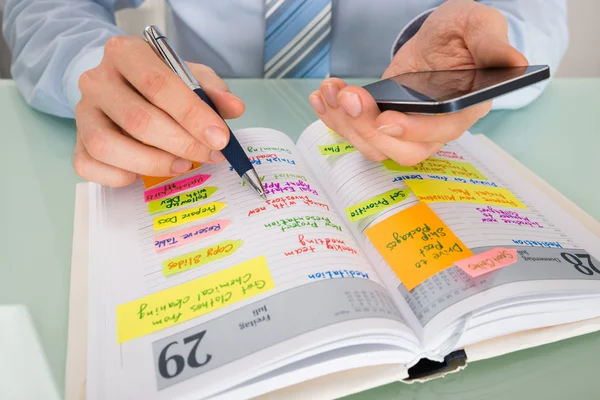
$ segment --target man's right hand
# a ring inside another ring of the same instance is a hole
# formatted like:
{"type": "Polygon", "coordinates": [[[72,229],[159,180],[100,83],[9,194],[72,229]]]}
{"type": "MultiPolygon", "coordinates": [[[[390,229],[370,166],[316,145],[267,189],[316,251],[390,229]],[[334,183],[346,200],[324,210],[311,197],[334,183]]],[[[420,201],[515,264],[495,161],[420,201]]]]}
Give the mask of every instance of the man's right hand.
{"type": "MultiPolygon", "coordinates": [[[[220,151],[229,142],[229,132],[223,120],[172,72],[143,39],[129,36],[112,37],[106,44],[102,62],[95,68],[87,71],[80,76],[79,85],[82,96],[75,110],[77,129],[77,141],[74,153],[74,167],[77,174],[87,180],[113,187],[125,186],[137,180],[140,175],[163,177],[180,175],[191,169],[191,161],[206,163],[216,163],[224,159],[220,151]]],[[[188,63],[190,69],[224,118],[237,118],[243,114],[245,107],[241,100],[231,93],[225,83],[207,66],[188,63]]]]}

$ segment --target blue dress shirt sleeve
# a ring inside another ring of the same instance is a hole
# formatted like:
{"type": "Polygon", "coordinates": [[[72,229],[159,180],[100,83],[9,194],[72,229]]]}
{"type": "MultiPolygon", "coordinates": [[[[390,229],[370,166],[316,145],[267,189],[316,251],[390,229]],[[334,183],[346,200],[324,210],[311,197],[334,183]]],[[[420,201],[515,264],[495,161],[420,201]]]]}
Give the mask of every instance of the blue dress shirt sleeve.
{"type": "MultiPolygon", "coordinates": [[[[479,0],[483,4],[495,8],[504,15],[508,23],[509,43],[526,57],[530,65],[541,64],[549,65],[551,74],[554,75],[568,46],[569,38],[567,23],[567,7],[566,0],[479,0]]],[[[516,109],[526,106],[539,97],[549,82],[547,80],[540,83],[507,95],[495,99],[493,103],[493,109],[516,109]]],[[[392,50],[392,55],[417,32],[425,20],[436,8],[425,11],[416,17],[400,32],[392,50]]]]}
{"type": "Polygon", "coordinates": [[[11,50],[13,59],[11,73],[19,89],[30,106],[44,112],[63,117],[72,118],[74,108],[80,98],[78,82],[81,73],[98,65],[103,57],[103,46],[110,37],[124,34],[115,24],[114,10],[118,8],[139,6],[144,0],[7,0],[4,13],[3,32],[11,50]]]}

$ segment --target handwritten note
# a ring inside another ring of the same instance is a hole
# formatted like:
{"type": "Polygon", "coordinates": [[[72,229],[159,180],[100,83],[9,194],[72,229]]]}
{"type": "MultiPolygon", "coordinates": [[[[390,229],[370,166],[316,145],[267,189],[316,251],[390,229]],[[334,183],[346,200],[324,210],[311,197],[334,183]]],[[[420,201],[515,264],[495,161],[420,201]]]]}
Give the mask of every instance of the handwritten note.
{"type": "Polygon", "coordinates": [[[194,318],[236,303],[273,289],[275,286],[268,267],[265,256],[261,256],[247,261],[227,269],[170,288],[118,306],[116,310],[117,328],[117,340],[119,344],[184,322],[194,318]]]}
{"type": "Polygon", "coordinates": [[[345,240],[325,237],[307,237],[302,234],[298,234],[298,241],[300,246],[284,252],[285,257],[298,255],[306,253],[313,253],[318,250],[332,251],[350,253],[350,254],[359,255],[359,252],[355,249],[347,244],[345,240]]]}
{"type": "Polygon", "coordinates": [[[339,143],[327,145],[322,145],[318,146],[320,153],[325,156],[339,154],[343,154],[352,152],[356,151],[356,148],[348,142],[342,142],[344,143],[339,143]]]}
{"type": "MultiPolygon", "coordinates": [[[[165,182],[174,178],[175,177],[157,177],[143,176],[142,179],[145,188],[148,189],[153,187],[161,183],[165,182]]],[[[186,173],[197,169],[201,167],[201,164],[198,162],[192,162],[192,167],[186,173]]]]}
{"type": "Polygon", "coordinates": [[[235,253],[242,245],[244,241],[238,240],[228,240],[209,247],[204,248],[163,262],[163,275],[168,276],[194,268],[222,259],[235,253]]]}
{"type": "Polygon", "coordinates": [[[395,204],[397,204],[405,200],[410,192],[410,190],[404,189],[394,189],[375,197],[345,209],[346,214],[351,222],[354,222],[368,216],[379,212],[395,204]]]}
{"type": "Polygon", "coordinates": [[[215,187],[206,187],[200,189],[157,200],[152,201],[148,203],[148,209],[149,213],[155,213],[177,208],[197,202],[209,198],[219,189],[215,187]]]}
{"type": "Polygon", "coordinates": [[[199,174],[169,184],[145,191],[144,196],[145,202],[161,199],[168,196],[176,194],[201,185],[209,179],[211,175],[199,174]]]}
{"type": "Polygon", "coordinates": [[[438,174],[486,180],[487,178],[471,164],[466,162],[449,160],[438,158],[428,158],[422,162],[412,166],[403,166],[390,159],[383,161],[383,165],[389,170],[394,171],[398,171],[418,173],[427,173],[438,174]]]}
{"type": "Polygon", "coordinates": [[[419,199],[421,201],[429,203],[438,202],[456,202],[482,204],[486,204],[509,207],[520,208],[527,208],[521,201],[506,188],[486,187],[468,183],[450,182],[427,180],[406,180],[405,182],[419,199]]]}
{"type": "Polygon", "coordinates": [[[154,248],[156,252],[160,253],[166,250],[174,248],[191,243],[216,235],[224,230],[231,224],[232,220],[215,220],[208,223],[191,227],[171,233],[156,236],[154,240],[154,248]]]}
{"type": "Polygon", "coordinates": [[[428,278],[453,265],[458,260],[474,255],[426,203],[419,203],[382,221],[365,231],[370,240],[407,289],[411,290],[428,278]]]}
{"type": "Polygon", "coordinates": [[[168,214],[154,218],[153,226],[154,230],[158,230],[170,228],[206,218],[215,215],[223,209],[226,205],[226,203],[220,202],[215,202],[193,208],[189,208],[175,213],[168,214]]]}
{"type": "Polygon", "coordinates": [[[311,193],[315,195],[319,195],[318,191],[311,187],[311,185],[300,179],[296,181],[276,182],[267,182],[263,184],[266,195],[281,194],[287,192],[293,193],[294,192],[306,192],[311,193]]]}
{"type": "Polygon", "coordinates": [[[488,205],[485,207],[477,207],[476,210],[480,212],[482,216],[481,221],[485,223],[499,223],[500,221],[507,224],[540,228],[545,228],[539,222],[533,221],[528,217],[520,215],[517,211],[498,209],[488,205]]]}
{"type": "Polygon", "coordinates": [[[269,198],[264,202],[268,205],[258,207],[249,211],[247,215],[250,216],[254,215],[273,209],[282,209],[296,206],[305,205],[313,207],[321,208],[329,211],[330,207],[325,203],[317,201],[311,200],[308,196],[304,195],[290,195],[273,198],[269,198]]]}
{"type": "Polygon", "coordinates": [[[293,217],[281,219],[268,223],[263,224],[265,228],[271,228],[276,227],[280,228],[283,233],[289,230],[306,227],[314,228],[325,227],[330,227],[339,231],[342,231],[342,227],[331,222],[330,218],[326,217],[316,216],[305,216],[301,217],[293,217]]]}
{"type": "Polygon", "coordinates": [[[490,250],[456,262],[456,265],[471,277],[477,277],[486,273],[497,270],[512,264],[518,261],[516,249],[504,248],[495,248],[490,250]]]}

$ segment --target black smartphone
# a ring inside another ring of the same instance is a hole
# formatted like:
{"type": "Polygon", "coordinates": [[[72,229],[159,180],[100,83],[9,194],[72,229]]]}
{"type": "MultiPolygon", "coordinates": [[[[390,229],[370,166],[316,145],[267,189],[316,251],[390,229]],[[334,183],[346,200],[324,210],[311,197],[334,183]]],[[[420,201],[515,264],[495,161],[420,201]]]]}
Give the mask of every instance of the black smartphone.
{"type": "Polygon", "coordinates": [[[443,114],[452,113],[537,83],[550,77],[550,68],[546,65],[533,65],[529,66],[476,69],[444,70],[408,73],[403,74],[369,84],[364,87],[375,99],[381,111],[392,110],[410,113],[433,114],[443,114]]]}

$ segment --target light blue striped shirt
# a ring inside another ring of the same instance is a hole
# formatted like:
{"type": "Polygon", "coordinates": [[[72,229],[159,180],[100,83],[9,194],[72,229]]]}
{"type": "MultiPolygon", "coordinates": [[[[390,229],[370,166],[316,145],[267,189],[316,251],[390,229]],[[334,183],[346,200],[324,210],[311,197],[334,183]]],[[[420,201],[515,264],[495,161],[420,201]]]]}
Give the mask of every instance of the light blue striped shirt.
{"type": "MultiPolygon", "coordinates": [[[[7,0],[4,13],[4,34],[13,54],[11,73],[29,105],[44,112],[64,117],[73,117],[73,110],[80,98],[78,79],[83,72],[96,66],[102,58],[104,44],[112,36],[125,34],[115,25],[115,10],[140,6],[143,0],[7,0]]],[[[222,77],[238,77],[263,78],[265,20],[264,15],[264,0],[169,0],[166,33],[185,60],[209,65],[222,77]]],[[[418,16],[440,5],[443,0],[332,0],[332,32],[330,62],[330,75],[340,77],[379,77],[390,63],[396,44],[412,34],[420,22],[418,16]]],[[[568,45],[567,12],[566,0],[482,0],[481,3],[494,7],[503,13],[509,22],[509,42],[527,57],[530,64],[548,64],[554,73],[568,45]]],[[[528,104],[539,95],[548,82],[498,98],[494,103],[494,108],[518,108],[528,104]]]]}

